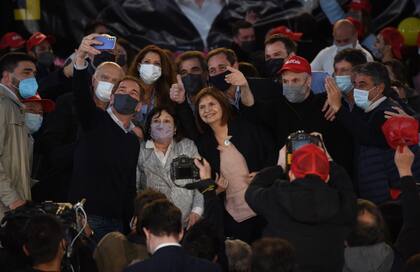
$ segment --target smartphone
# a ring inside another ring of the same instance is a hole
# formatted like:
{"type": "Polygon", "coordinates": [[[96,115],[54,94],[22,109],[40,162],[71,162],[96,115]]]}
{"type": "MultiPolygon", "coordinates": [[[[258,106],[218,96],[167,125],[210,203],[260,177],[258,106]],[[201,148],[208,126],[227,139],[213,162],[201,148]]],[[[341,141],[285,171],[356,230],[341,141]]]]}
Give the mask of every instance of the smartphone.
{"type": "Polygon", "coordinates": [[[116,41],[116,37],[115,36],[105,35],[100,35],[102,36],[98,36],[95,38],[98,42],[99,41],[103,43],[100,45],[94,45],[93,47],[99,50],[111,50],[115,48],[116,41]]]}

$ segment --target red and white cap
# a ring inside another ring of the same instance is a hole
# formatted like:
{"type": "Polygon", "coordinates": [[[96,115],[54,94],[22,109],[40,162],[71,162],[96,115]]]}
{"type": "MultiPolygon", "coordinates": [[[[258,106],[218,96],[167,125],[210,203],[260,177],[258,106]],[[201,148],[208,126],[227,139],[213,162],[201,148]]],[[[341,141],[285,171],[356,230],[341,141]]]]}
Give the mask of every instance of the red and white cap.
{"type": "Polygon", "coordinates": [[[297,73],[306,73],[311,74],[311,67],[309,63],[305,58],[295,55],[287,59],[280,70],[278,72],[279,75],[285,71],[289,71],[297,73]]]}
{"type": "Polygon", "coordinates": [[[36,32],[28,39],[27,44],[27,51],[31,51],[33,48],[34,47],[40,44],[44,41],[46,40],[47,41],[51,44],[55,42],[55,41],[54,37],[50,36],[48,36],[40,32],[36,32]]]}
{"type": "Polygon", "coordinates": [[[296,42],[300,41],[300,40],[303,35],[303,33],[299,32],[294,32],[285,26],[279,26],[274,28],[269,31],[268,36],[276,35],[277,34],[285,36],[296,42]]]}
{"type": "Polygon", "coordinates": [[[0,41],[0,49],[10,48],[12,49],[16,49],[24,47],[25,41],[21,35],[15,32],[9,32],[5,34],[4,34],[0,41]]]}

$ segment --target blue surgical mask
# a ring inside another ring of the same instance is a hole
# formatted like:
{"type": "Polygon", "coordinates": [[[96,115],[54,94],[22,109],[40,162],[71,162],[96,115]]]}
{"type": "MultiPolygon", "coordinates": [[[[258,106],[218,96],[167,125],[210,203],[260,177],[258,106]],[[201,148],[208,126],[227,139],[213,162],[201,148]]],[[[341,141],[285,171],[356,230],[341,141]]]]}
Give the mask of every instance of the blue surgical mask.
{"type": "Polygon", "coordinates": [[[43,117],[41,114],[25,113],[25,124],[29,130],[31,134],[33,134],[38,131],[41,126],[43,121],[43,117]]]}
{"type": "Polygon", "coordinates": [[[350,75],[345,75],[343,76],[335,76],[335,81],[338,87],[344,95],[348,93],[352,90],[353,86],[350,75]]]}
{"type": "Polygon", "coordinates": [[[26,99],[35,96],[37,92],[38,88],[38,84],[34,76],[30,78],[27,78],[19,81],[18,89],[19,91],[20,96],[24,99],[26,99]]]}
{"type": "Polygon", "coordinates": [[[369,90],[363,90],[355,88],[354,91],[353,95],[354,97],[355,103],[358,107],[363,109],[365,111],[368,109],[371,103],[368,98],[369,94],[369,90]]]}

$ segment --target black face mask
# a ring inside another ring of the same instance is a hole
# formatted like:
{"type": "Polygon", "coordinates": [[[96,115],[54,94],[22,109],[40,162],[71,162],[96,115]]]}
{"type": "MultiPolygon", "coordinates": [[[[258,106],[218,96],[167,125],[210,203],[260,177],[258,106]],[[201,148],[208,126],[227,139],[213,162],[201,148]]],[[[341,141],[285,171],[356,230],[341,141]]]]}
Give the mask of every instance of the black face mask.
{"type": "Polygon", "coordinates": [[[37,58],[38,62],[39,63],[45,66],[45,67],[49,67],[53,64],[55,56],[54,55],[52,52],[42,52],[44,53],[40,53],[37,58]]]}
{"type": "Polygon", "coordinates": [[[252,53],[256,48],[256,41],[254,40],[250,41],[243,41],[241,47],[242,50],[247,53],[252,53]]]}
{"type": "Polygon", "coordinates": [[[223,92],[227,91],[227,89],[232,85],[228,83],[227,83],[225,79],[226,75],[230,74],[230,71],[226,71],[222,73],[215,76],[210,76],[209,79],[209,83],[216,88],[222,91],[223,92]]]}
{"type": "Polygon", "coordinates": [[[188,75],[182,77],[182,82],[183,82],[186,93],[190,95],[191,96],[193,96],[199,92],[204,86],[204,82],[201,74],[186,74],[188,75]]]}
{"type": "Polygon", "coordinates": [[[94,57],[92,64],[95,69],[101,64],[104,62],[115,62],[116,58],[117,57],[113,54],[107,51],[102,51],[102,52],[94,57]]]}
{"type": "Polygon", "coordinates": [[[135,110],[139,102],[140,101],[138,101],[127,94],[115,94],[114,97],[114,102],[113,106],[118,113],[125,115],[130,115],[135,113],[135,110]]]}
{"type": "Polygon", "coordinates": [[[116,60],[116,63],[123,67],[127,62],[127,55],[122,55],[122,54],[118,56],[116,60]]]}
{"type": "Polygon", "coordinates": [[[271,77],[276,77],[278,72],[283,65],[284,61],[284,59],[283,58],[280,58],[276,59],[271,59],[265,62],[266,72],[267,75],[271,77]]]}

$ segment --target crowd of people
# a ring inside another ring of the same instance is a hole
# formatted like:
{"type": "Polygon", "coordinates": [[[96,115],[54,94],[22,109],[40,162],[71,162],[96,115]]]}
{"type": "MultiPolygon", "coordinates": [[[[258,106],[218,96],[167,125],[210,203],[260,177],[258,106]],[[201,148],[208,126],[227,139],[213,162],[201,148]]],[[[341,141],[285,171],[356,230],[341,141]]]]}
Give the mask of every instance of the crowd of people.
{"type": "MultiPolygon", "coordinates": [[[[67,271],[66,266],[78,271],[130,272],[143,271],[213,271],[252,272],[279,271],[285,272],[326,271],[420,271],[420,199],[417,182],[420,177],[419,143],[420,95],[420,32],[416,54],[408,56],[404,48],[404,38],[397,28],[387,26],[377,33],[375,42],[366,42],[372,34],[357,18],[344,16],[333,21],[332,34],[333,44],[313,54],[311,47],[299,45],[303,34],[282,26],[275,27],[266,33],[262,52],[258,49],[253,21],[240,20],[232,26],[232,46],[205,51],[172,52],[156,45],[148,45],[136,53],[122,37],[117,37],[114,49],[102,50],[100,38],[114,35],[103,21],[90,26],[75,52],[62,63],[54,55],[54,38],[38,31],[26,40],[16,32],[5,33],[0,42],[0,215],[3,220],[1,231],[0,271],[67,271]],[[74,204],[83,200],[85,218],[76,217],[80,239],[77,248],[69,237],[68,225],[55,215],[24,213],[28,206],[46,201],[74,204]],[[175,166],[181,159],[190,162],[178,179],[175,166]]],[[[352,4],[349,14],[367,14],[367,6],[352,4]]]]}

